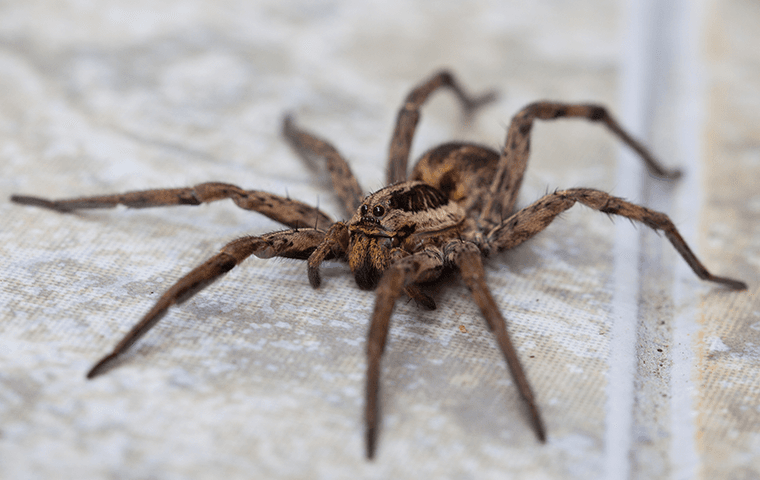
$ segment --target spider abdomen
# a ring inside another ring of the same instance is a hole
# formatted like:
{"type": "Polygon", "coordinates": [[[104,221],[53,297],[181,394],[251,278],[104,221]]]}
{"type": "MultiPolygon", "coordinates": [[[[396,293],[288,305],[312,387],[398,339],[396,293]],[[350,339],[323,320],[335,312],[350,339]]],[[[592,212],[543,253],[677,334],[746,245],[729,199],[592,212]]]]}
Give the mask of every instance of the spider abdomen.
{"type": "Polygon", "coordinates": [[[410,176],[410,180],[423,182],[434,187],[451,200],[462,206],[470,217],[473,211],[478,211],[482,208],[484,195],[488,190],[494,178],[499,159],[499,154],[490,148],[470,143],[446,143],[427,151],[416,164],[410,176]]]}

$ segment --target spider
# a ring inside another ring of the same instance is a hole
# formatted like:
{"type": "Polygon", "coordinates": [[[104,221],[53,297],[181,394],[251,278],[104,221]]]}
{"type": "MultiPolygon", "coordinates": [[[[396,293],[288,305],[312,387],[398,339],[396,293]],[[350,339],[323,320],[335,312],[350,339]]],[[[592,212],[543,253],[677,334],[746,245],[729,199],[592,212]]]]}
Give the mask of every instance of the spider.
{"type": "Polygon", "coordinates": [[[319,209],[285,197],[223,183],[205,183],[186,188],[135,191],[122,194],[56,200],[14,195],[11,201],[64,212],[93,208],[112,208],[119,204],[132,208],[198,204],[231,198],[239,207],[263,214],[291,228],[258,236],[239,237],[182,278],[160,297],[156,304],[86,376],[90,379],[106,371],[113,361],[156,324],[172,305],[181,303],[253,254],[261,258],[280,257],[307,260],[308,280],[313,288],[320,287],[320,266],[324,260],[347,261],[359,288],[377,290],[367,341],[365,424],[366,457],[373,459],[380,421],[378,402],[381,360],[389,330],[390,318],[397,299],[405,294],[427,309],[435,309],[435,302],[420,286],[438,279],[446,271],[458,271],[495,337],[527,408],[536,437],[545,443],[546,431],[540,411],[507,330],[505,321],[486,284],[483,259],[496,252],[514,248],[545,229],[559,214],[578,203],[610,215],[619,215],[662,232],[699,278],[735,289],[747,289],[744,282],[711,274],[691,251],[668,216],[592,188],[575,188],[551,192],[523,209],[513,212],[530,153],[530,134],[534,120],[550,120],[565,117],[600,122],[641,157],[651,174],[668,179],[678,178],[680,172],[663,168],[639,142],[626,133],[602,105],[542,101],[527,105],[512,118],[501,153],[473,143],[445,143],[426,152],[407,175],[410,148],[423,104],[437,90],[447,88],[453,91],[468,116],[495,99],[493,91],[476,96],[468,94],[449,71],[443,70],[420,83],[408,94],[398,114],[390,145],[386,187],[365,197],[347,162],[331,144],[297,127],[292,117],[284,117],[283,135],[311,168],[325,168],[349,221],[335,221],[319,209]]]}

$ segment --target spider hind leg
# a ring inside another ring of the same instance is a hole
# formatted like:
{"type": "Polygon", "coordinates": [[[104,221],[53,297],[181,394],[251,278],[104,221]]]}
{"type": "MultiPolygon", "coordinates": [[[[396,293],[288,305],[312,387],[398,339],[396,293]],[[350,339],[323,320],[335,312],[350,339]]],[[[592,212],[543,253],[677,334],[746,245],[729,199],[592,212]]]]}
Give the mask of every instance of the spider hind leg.
{"type": "Polygon", "coordinates": [[[496,93],[491,91],[475,96],[468,94],[459,84],[452,73],[446,70],[442,70],[419,84],[408,94],[398,113],[389,149],[387,180],[388,185],[407,180],[407,171],[408,159],[417,124],[419,120],[421,107],[434,92],[441,88],[449,88],[454,92],[464,109],[467,118],[480,108],[494,101],[497,97],[496,93]]]}
{"type": "Polygon", "coordinates": [[[661,165],[641,143],[626,132],[608,112],[606,108],[600,105],[551,102],[543,101],[529,104],[512,118],[502,150],[498,168],[489,187],[485,205],[480,215],[479,223],[498,225],[500,220],[512,214],[528,162],[531,148],[531,133],[534,120],[548,121],[563,118],[577,118],[604,125],[620,140],[637,153],[652,175],[667,179],[677,179],[681,174],[679,170],[670,170],[661,165]]]}
{"type": "Polygon", "coordinates": [[[345,213],[350,217],[356,211],[364,197],[362,189],[346,161],[330,143],[297,127],[292,116],[285,116],[283,123],[283,134],[292,147],[302,158],[308,166],[314,170],[318,169],[315,160],[321,157],[325,162],[325,167],[330,176],[333,189],[343,205],[345,213]]]}

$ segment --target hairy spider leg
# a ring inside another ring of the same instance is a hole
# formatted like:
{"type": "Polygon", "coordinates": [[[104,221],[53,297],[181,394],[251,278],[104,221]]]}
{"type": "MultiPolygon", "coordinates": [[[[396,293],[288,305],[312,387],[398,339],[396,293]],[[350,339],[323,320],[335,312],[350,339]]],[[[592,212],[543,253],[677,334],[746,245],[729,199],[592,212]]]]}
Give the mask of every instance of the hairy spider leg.
{"type": "Polygon", "coordinates": [[[497,96],[493,90],[477,96],[471,96],[460,86],[452,73],[447,70],[442,70],[424,81],[414,88],[407,96],[398,113],[396,122],[390,145],[387,172],[387,185],[393,184],[407,180],[408,159],[414,134],[419,120],[421,107],[432,93],[441,88],[451,88],[462,104],[466,117],[471,116],[479,108],[495,100],[497,96]]]}
{"type": "Polygon", "coordinates": [[[378,284],[374,309],[371,317],[367,343],[367,367],[365,409],[366,441],[366,455],[370,460],[374,457],[380,417],[379,408],[380,363],[385,347],[389,330],[391,315],[396,301],[407,285],[436,279],[440,274],[444,266],[442,252],[437,249],[430,248],[404,257],[394,262],[384,274],[378,284]]]}
{"type": "Polygon", "coordinates": [[[122,205],[132,208],[145,208],[180,205],[194,206],[223,199],[232,199],[239,208],[258,212],[276,221],[292,228],[310,227],[315,228],[326,228],[334,222],[328,215],[316,208],[302,202],[262,191],[246,190],[231,184],[211,182],[199,184],[192,187],[135,191],[125,193],[57,200],[49,200],[37,197],[13,195],[10,199],[16,203],[46,208],[62,212],[84,209],[111,208],[122,205]]]}
{"type": "Polygon", "coordinates": [[[340,154],[330,143],[314,135],[296,127],[292,116],[286,115],[283,121],[283,134],[293,148],[311,169],[319,170],[315,162],[317,158],[323,158],[333,186],[335,193],[343,205],[344,212],[349,219],[359,207],[364,197],[363,191],[345,159],[340,154]]]}
{"type": "Polygon", "coordinates": [[[87,374],[87,378],[93,378],[107,370],[109,365],[123,353],[158,322],[172,305],[182,303],[232,269],[252,254],[262,258],[280,257],[306,260],[324,238],[325,232],[313,229],[299,229],[271,233],[261,236],[242,237],[227,244],[218,253],[183,277],[161,296],[154,306],[119,342],[110,353],[95,364],[87,374]]]}
{"type": "Polygon", "coordinates": [[[528,407],[535,432],[541,442],[546,442],[546,432],[539,408],[516,351],[510,339],[505,320],[491,294],[486,281],[481,252],[475,243],[458,241],[449,243],[444,249],[444,259],[447,264],[455,265],[458,269],[462,278],[484,317],[489,328],[494,334],[521,395],[528,407]]]}
{"type": "Polygon", "coordinates": [[[488,233],[487,242],[500,251],[513,248],[527,240],[546,228],[559,214],[569,209],[577,202],[604,213],[622,216],[645,225],[657,231],[662,231],[670,242],[699,278],[724,285],[733,289],[747,289],[747,284],[741,281],[714,275],[707,270],[691,250],[667,215],[626,201],[598,190],[587,188],[574,188],[549,194],[516,213],[488,233]]]}
{"type": "Polygon", "coordinates": [[[661,165],[643,145],[628,134],[608,112],[602,105],[563,103],[543,101],[529,104],[512,118],[494,179],[489,190],[487,201],[478,221],[482,224],[498,225],[503,219],[514,213],[514,208],[530,154],[530,136],[534,120],[552,120],[560,118],[581,118],[594,122],[601,122],[616,136],[637,153],[644,162],[651,174],[668,179],[678,179],[682,173],[678,170],[670,170],[661,165]]]}

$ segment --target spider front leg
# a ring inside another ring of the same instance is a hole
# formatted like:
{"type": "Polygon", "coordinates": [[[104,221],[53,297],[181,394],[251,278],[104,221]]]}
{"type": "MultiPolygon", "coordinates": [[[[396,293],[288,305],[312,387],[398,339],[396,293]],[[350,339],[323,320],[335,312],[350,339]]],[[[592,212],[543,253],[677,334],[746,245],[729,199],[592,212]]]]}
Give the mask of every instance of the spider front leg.
{"type": "Polygon", "coordinates": [[[104,372],[111,363],[154,326],[172,305],[182,303],[243,261],[252,254],[262,258],[269,258],[275,256],[306,260],[324,238],[324,232],[316,229],[300,229],[272,233],[261,236],[253,236],[236,239],[223,247],[220,252],[187,274],[162,295],[151,310],[130,330],[114,348],[112,352],[97,362],[87,374],[87,378],[92,378],[104,372]]]}
{"type": "Polygon", "coordinates": [[[741,281],[714,275],[707,270],[691,250],[667,215],[629,202],[601,191],[587,188],[576,188],[556,192],[545,196],[529,206],[516,213],[489,232],[487,236],[488,243],[500,251],[513,248],[545,229],[559,214],[569,209],[577,202],[604,213],[622,216],[641,223],[655,230],[662,231],[671,243],[699,278],[724,285],[733,289],[747,289],[747,284],[741,281]]]}
{"type": "Polygon", "coordinates": [[[449,244],[444,248],[445,263],[457,266],[463,279],[485,319],[489,328],[494,334],[521,395],[527,404],[535,431],[540,441],[545,443],[546,437],[546,432],[539,409],[516,351],[511,341],[506,327],[506,323],[495,302],[486,283],[484,270],[481,258],[481,252],[474,243],[457,241],[449,244]]]}
{"type": "Polygon", "coordinates": [[[195,205],[230,198],[241,208],[258,212],[291,228],[328,226],[334,222],[330,217],[316,208],[301,202],[266,192],[253,190],[248,191],[231,184],[211,182],[183,188],[132,191],[126,193],[58,200],[48,200],[40,197],[13,195],[11,201],[21,204],[46,208],[62,212],[67,212],[83,209],[111,208],[122,205],[132,208],[144,208],[180,205],[195,205]]]}
{"type": "Polygon", "coordinates": [[[373,458],[375,451],[380,416],[378,403],[379,391],[381,358],[385,347],[390,326],[390,319],[396,301],[408,285],[421,282],[430,281],[438,277],[443,267],[443,259],[440,251],[436,249],[428,249],[399,259],[385,272],[378,285],[375,305],[371,319],[367,343],[367,370],[365,416],[366,430],[366,454],[369,459],[373,458]]]}
{"type": "Polygon", "coordinates": [[[442,70],[423,82],[412,90],[407,96],[398,114],[394,131],[390,144],[387,177],[387,185],[407,180],[408,159],[413,138],[420,115],[419,110],[431,94],[440,88],[448,87],[454,92],[464,108],[465,115],[469,116],[479,108],[495,100],[496,96],[495,92],[489,92],[476,96],[469,95],[458,83],[451,72],[442,70]]]}

